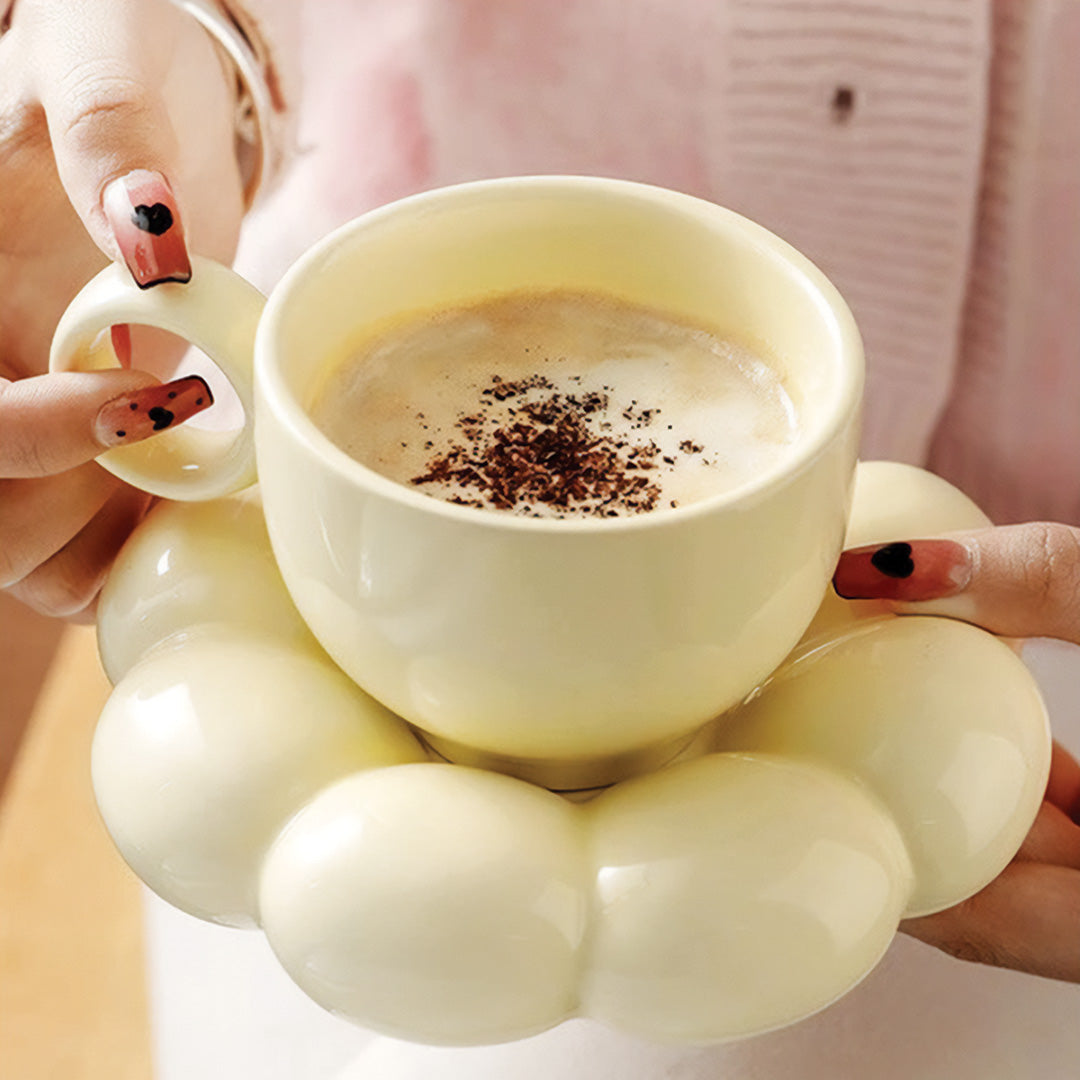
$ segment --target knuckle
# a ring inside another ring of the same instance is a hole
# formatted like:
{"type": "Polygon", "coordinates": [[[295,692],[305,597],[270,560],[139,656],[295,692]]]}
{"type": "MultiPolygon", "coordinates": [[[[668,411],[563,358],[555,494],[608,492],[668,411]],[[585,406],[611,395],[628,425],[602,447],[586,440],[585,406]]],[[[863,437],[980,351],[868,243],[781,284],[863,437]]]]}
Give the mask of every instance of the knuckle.
{"type": "Polygon", "coordinates": [[[0,459],[0,476],[6,475],[10,478],[20,478],[44,476],[53,471],[42,452],[43,448],[34,440],[20,440],[12,447],[4,447],[0,459]]]}
{"type": "Polygon", "coordinates": [[[13,102],[0,110],[0,162],[5,170],[16,169],[23,163],[29,166],[35,159],[33,155],[49,146],[44,120],[44,111],[38,102],[27,99],[13,102]]]}
{"type": "MultiPolygon", "coordinates": [[[[19,391],[20,384],[0,379],[0,484],[13,479],[43,476],[56,471],[48,455],[49,447],[53,445],[45,439],[26,437],[24,425],[20,425],[17,419],[27,400],[19,391]]],[[[28,379],[22,386],[31,385],[28,379]]]]}
{"type": "MultiPolygon", "coordinates": [[[[10,521],[5,520],[6,515],[0,514],[0,589],[8,589],[22,580],[34,567],[28,563],[26,547],[18,527],[13,527],[10,521]]],[[[0,481],[0,508],[10,491],[11,481],[0,481]]]]}
{"type": "Polygon", "coordinates": [[[1032,553],[1026,567],[1026,584],[1030,587],[1036,603],[1054,617],[1056,632],[1074,638],[1080,636],[1080,529],[1056,522],[1036,522],[1027,527],[1030,531],[1028,550],[1032,553]]]}
{"type": "Polygon", "coordinates": [[[145,122],[150,112],[149,98],[145,86],[130,75],[95,62],[82,65],[69,74],[63,97],[65,103],[63,115],[60,119],[60,136],[70,143],[90,149],[95,149],[101,126],[114,124],[128,126],[145,122]]]}
{"type": "Polygon", "coordinates": [[[0,589],[7,589],[21,580],[24,575],[24,570],[14,552],[8,549],[7,545],[0,543],[0,589]]]}
{"type": "Polygon", "coordinates": [[[978,963],[992,967],[1007,968],[1015,966],[1015,961],[999,944],[973,934],[968,934],[951,938],[939,944],[942,951],[959,960],[970,963],[978,963]]]}
{"type": "Polygon", "coordinates": [[[908,929],[917,937],[948,955],[960,961],[1002,968],[1017,968],[1021,961],[997,925],[992,905],[985,890],[953,907],[918,920],[908,929]]]}
{"type": "Polygon", "coordinates": [[[54,565],[44,565],[24,580],[15,591],[19,599],[40,613],[54,617],[68,618],[81,612],[87,608],[98,592],[99,584],[96,578],[81,572],[81,568],[69,564],[69,560],[57,559],[54,565]]]}

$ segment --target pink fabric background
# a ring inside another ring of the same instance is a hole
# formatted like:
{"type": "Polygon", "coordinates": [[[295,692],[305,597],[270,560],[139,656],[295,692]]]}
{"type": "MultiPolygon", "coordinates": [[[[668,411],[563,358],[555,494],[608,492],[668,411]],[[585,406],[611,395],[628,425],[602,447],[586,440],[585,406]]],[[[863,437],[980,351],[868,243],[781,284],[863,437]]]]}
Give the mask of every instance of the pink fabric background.
{"type": "Polygon", "coordinates": [[[249,221],[240,266],[268,287],[299,252],[332,227],[377,204],[431,187],[486,176],[562,172],[612,175],[656,183],[709,198],[758,220],[815,259],[846,296],[865,336],[869,366],[864,454],[928,465],[968,490],[998,521],[1044,518],[1080,522],[1080,69],[1080,5],[1073,0],[465,0],[328,0],[300,5],[283,0],[249,0],[276,49],[297,115],[297,145],[292,168],[249,221]],[[850,90],[851,110],[836,106],[850,90]]]}

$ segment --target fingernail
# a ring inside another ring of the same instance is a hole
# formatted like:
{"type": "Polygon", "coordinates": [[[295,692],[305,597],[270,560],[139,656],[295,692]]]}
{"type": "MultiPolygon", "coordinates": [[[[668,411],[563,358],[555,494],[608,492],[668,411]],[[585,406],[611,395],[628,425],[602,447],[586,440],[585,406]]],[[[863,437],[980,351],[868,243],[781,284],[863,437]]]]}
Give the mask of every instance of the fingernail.
{"type": "Polygon", "coordinates": [[[130,326],[126,324],[117,324],[111,327],[111,342],[113,351],[121,367],[130,368],[132,351],[130,326]]]}
{"type": "Polygon", "coordinates": [[[833,578],[833,586],[839,595],[847,599],[884,599],[910,601],[931,600],[956,594],[967,585],[971,576],[971,554],[964,545],[952,540],[917,540],[856,548],[842,553],[833,578]]]}
{"type": "Polygon", "coordinates": [[[191,277],[191,268],[177,206],[169,185],[160,173],[144,170],[136,170],[110,183],[103,196],[103,207],[123,257],[136,283],[143,289],[166,281],[187,282],[191,277]]]}
{"type": "Polygon", "coordinates": [[[200,376],[190,376],[159,385],[148,387],[112,399],[99,410],[95,422],[95,436],[100,445],[110,448],[135,443],[166,429],[177,426],[213,404],[213,396],[207,383],[200,376]]]}

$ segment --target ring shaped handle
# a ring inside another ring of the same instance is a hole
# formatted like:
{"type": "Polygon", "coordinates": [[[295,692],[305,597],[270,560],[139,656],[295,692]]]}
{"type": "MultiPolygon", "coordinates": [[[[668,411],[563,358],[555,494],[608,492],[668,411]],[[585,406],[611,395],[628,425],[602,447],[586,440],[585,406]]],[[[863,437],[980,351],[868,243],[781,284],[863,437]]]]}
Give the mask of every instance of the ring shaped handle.
{"type": "Polygon", "coordinates": [[[232,385],[245,411],[244,425],[240,432],[218,432],[181,426],[134,445],[108,450],[97,459],[102,466],[131,485],[163,498],[191,501],[217,498],[250,485],[256,480],[253,434],[253,357],[255,333],[266,299],[255,287],[227,267],[207,258],[192,257],[192,279],[188,284],[164,283],[145,290],[138,288],[124,268],[114,263],[91,280],[73,300],[56,327],[50,354],[50,371],[86,371],[117,365],[111,350],[99,346],[102,332],[114,324],[142,324],[174,333],[198,347],[215,362],[232,385]]]}

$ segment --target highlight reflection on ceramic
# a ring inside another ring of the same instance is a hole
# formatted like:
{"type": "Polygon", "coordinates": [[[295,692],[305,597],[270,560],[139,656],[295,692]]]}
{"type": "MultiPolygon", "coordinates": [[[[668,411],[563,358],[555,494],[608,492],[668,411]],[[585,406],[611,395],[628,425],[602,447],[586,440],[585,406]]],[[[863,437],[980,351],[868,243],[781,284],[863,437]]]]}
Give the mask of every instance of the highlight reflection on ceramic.
{"type": "MultiPolygon", "coordinates": [[[[714,722],[674,763],[576,801],[483,767],[482,755],[468,767],[433,761],[406,724],[357,688],[321,651],[290,604],[269,551],[257,498],[250,494],[206,504],[164,504],[126,546],[101,600],[99,630],[103,659],[116,687],[99,722],[92,755],[95,790],[107,828],[134,871],[167,902],[221,924],[260,926],[286,970],[311,997],[336,1013],[388,1034],[423,1042],[467,1044],[519,1039],[573,1016],[588,1016],[654,1039],[706,1042],[745,1036],[799,1020],[844,994],[879,961],[903,917],[951,907],[993,879],[1014,855],[1038,810],[1049,769],[1050,741],[1045,712],[1032,677],[1009,646],[977,628],[948,620],[891,616],[873,602],[846,603],[829,594],[796,651],[744,704],[714,722]]],[[[906,466],[875,462],[859,468],[848,544],[862,544],[978,526],[987,520],[967,498],[934,476],[906,466]]]]}

